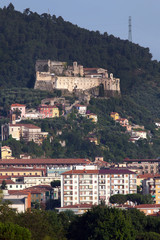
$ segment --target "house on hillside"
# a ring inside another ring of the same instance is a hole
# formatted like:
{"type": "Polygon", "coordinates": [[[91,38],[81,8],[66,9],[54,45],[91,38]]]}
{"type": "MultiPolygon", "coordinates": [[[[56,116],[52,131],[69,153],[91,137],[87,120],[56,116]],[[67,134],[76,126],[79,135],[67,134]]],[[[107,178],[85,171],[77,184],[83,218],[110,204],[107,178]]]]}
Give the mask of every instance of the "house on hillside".
{"type": "Polygon", "coordinates": [[[26,105],[22,104],[14,103],[16,104],[12,104],[11,107],[11,112],[13,113],[17,110],[22,113],[20,115],[21,118],[25,117],[26,109],[26,105]]]}
{"type": "Polygon", "coordinates": [[[88,113],[90,114],[87,114],[87,118],[90,119],[91,119],[92,122],[97,123],[98,122],[98,118],[96,114],[92,113],[88,113]]]}
{"type": "Polygon", "coordinates": [[[12,124],[8,123],[10,124],[5,124],[1,126],[1,137],[2,141],[7,140],[10,135],[11,135],[13,139],[20,140],[22,137],[26,142],[30,141],[33,141],[38,144],[42,144],[43,140],[47,138],[48,134],[48,132],[41,132],[41,128],[32,124],[12,124]]]}
{"type": "Polygon", "coordinates": [[[55,106],[49,105],[47,105],[43,104],[45,105],[40,105],[38,108],[39,113],[43,115],[43,118],[50,118],[59,117],[59,111],[58,107],[54,105],[55,106]]]}
{"type": "Polygon", "coordinates": [[[114,120],[118,120],[120,117],[119,113],[115,112],[111,112],[110,117],[114,119],[114,120]]]}
{"type": "Polygon", "coordinates": [[[84,115],[85,115],[87,110],[87,106],[78,104],[76,104],[75,107],[77,110],[79,114],[84,115]]]}

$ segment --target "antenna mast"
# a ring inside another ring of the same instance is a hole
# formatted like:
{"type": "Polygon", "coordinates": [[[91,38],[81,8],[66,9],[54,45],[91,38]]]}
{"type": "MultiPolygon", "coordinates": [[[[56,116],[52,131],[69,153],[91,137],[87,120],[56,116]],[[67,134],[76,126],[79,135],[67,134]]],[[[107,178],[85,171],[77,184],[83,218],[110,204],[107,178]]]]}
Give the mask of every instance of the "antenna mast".
{"type": "Polygon", "coordinates": [[[128,39],[131,43],[132,41],[132,29],[131,20],[131,16],[129,16],[128,27],[128,39]]]}

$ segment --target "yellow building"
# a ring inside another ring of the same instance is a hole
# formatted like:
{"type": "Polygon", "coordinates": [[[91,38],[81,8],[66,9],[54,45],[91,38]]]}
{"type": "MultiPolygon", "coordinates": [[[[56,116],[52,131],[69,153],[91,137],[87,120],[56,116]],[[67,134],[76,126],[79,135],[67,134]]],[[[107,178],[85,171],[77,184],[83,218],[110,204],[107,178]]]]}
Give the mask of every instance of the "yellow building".
{"type": "Polygon", "coordinates": [[[59,117],[59,111],[58,107],[54,106],[52,110],[53,116],[54,117],[59,117]]]}
{"type": "Polygon", "coordinates": [[[1,148],[1,159],[14,159],[14,157],[12,157],[12,151],[10,147],[8,146],[4,146],[2,147],[1,148]]]}
{"type": "Polygon", "coordinates": [[[91,114],[87,114],[87,118],[92,120],[92,122],[97,123],[98,119],[96,114],[90,113],[91,114]]]}
{"type": "Polygon", "coordinates": [[[118,113],[116,112],[111,112],[110,116],[115,120],[118,120],[120,117],[118,113]]]}
{"type": "Polygon", "coordinates": [[[154,180],[155,194],[155,202],[156,204],[160,204],[160,177],[155,177],[154,180]]]}

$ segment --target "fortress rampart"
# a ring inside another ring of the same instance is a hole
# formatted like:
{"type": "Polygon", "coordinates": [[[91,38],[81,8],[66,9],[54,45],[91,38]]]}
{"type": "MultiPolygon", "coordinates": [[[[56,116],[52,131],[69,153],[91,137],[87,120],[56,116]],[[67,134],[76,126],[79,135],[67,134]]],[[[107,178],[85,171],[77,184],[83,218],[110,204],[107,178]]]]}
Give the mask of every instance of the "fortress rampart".
{"type": "Polygon", "coordinates": [[[112,73],[109,78],[107,70],[100,68],[83,68],[83,66],[79,65],[75,62],[74,61],[73,66],[67,66],[67,62],[58,62],[47,60],[38,60],[36,63],[36,76],[35,89],[38,89],[50,91],[54,89],[65,90],[69,90],[67,91],[72,92],[75,90],[80,90],[85,91],[97,87],[101,84],[103,84],[105,92],[106,91],[111,91],[120,94],[120,79],[118,78],[114,78],[112,73]]]}

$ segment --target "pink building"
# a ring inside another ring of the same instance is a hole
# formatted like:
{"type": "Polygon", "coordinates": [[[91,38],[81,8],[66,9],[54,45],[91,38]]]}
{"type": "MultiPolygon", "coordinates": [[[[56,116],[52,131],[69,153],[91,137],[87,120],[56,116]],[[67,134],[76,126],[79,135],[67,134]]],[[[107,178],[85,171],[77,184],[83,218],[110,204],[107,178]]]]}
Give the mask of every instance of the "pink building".
{"type": "Polygon", "coordinates": [[[50,105],[40,105],[38,108],[39,113],[43,115],[44,117],[42,118],[48,118],[59,117],[59,111],[58,107],[50,105]]]}
{"type": "Polygon", "coordinates": [[[21,116],[19,117],[25,117],[26,109],[26,105],[16,103],[11,105],[11,109],[12,113],[17,110],[19,110],[21,112],[21,116]]]}

